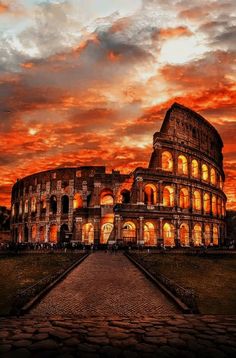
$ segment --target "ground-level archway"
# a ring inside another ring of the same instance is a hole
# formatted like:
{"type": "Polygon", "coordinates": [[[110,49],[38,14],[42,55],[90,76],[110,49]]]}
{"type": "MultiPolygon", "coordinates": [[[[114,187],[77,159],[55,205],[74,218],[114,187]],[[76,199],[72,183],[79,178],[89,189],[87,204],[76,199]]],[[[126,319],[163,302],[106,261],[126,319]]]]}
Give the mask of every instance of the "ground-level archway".
{"type": "Polygon", "coordinates": [[[155,230],[154,224],[150,222],[146,222],[144,225],[144,230],[143,235],[144,241],[144,245],[149,246],[155,246],[157,244],[157,240],[155,230]]]}
{"type": "Polygon", "coordinates": [[[101,232],[101,243],[103,244],[107,244],[108,241],[111,233],[113,229],[113,224],[111,223],[105,223],[102,225],[101,232]]]}
{"type": "Polygon", "coordinates": [[[86,245],[90,245],[94,243],[94,228],[92,224],[91,223],[87,223],[83,225],[82,230],[82,242],[86,245]]]}
{"type": "Polygon", "coordinates": [[[165,223],[163,226],[163,236],[164,246],[168,246],[172,247],[175,246],[175,230],[174,225],[169,223],[165,223]]]}
{"type": "Polygon", "coordinates": [[[136,243],[136,227],[134,223],[130,221],[128,221],[123,225],[122,232],[122,237],[123,241],[125,244],[136,243]]]}
{"type": "Polygon", "coordinates": [[[67,224],[62,224],[60,228],[60,233],[59,238],[61,243],[66,242],[70,241],[69,240],[69,234],[68,236],[69,229],[67,224]]]}
{"type": "Polygon", "coordinates": [[[57,243],[57,226],[58,225],[54,224],[50,226],[49,235],[49,242],[53,243],[57,243]]]}
{"type": "Polygon", "coordinates": [[[180,233],[180,245],[183,246],[189,246],[189,228],[188,224],[184,223],[183,222],[180,226],[179,235],[180,233]]]}

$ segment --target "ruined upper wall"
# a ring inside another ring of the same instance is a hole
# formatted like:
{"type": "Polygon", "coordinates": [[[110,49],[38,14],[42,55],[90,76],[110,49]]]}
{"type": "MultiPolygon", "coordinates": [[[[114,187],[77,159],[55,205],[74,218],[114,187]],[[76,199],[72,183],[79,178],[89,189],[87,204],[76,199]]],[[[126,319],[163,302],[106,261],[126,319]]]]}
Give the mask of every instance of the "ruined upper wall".
{"type": "Polygon", "coordinates": [[[160,130],[161,131],[154,134],[154,147],[159,138],[165,138],[196,149],[213,159],[221,166],[223,157],[222,156],[222,151],[223,143],[219,134],[215,128],[205,119],[200,115],[192,110],[177,103],[174,103],[167,112],[160,130]]]}

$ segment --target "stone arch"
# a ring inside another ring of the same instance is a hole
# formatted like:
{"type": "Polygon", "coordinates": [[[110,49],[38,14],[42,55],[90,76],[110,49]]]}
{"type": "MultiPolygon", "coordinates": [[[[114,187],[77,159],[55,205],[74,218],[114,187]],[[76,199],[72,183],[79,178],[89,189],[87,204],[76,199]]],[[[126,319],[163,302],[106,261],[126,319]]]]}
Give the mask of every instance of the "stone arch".
{"type": "Polygon", "coordinates": [[[163,151],[161,155],[161,166],[162,170],[167,171],[168,171],[172,172],[173,170],[173,158],[172,154],[168,151],[163,151]]]}
{"type": "Polygon", "coordinates": [[[111,223],[105,223],[102,225],[101,232],[101,243],[103,244],[107,244],[111,233],[113,229],[114,225],[111,223]]]}
{"type": "Polygon", "coordinates": [[[222,201],[220,197],[218,197],[217,204],[217,212],[218,216],[221,216],[222,212],[222,201]]]}
{"type": "Polygon", "coordinates": [[[183,246],[189,246],[189,225],[186,223],[182,223],[180,226],[180,245],[183,246]]]}
{"type": "Polygon", "coordinates": [[[155,185],[153,184],[146,184],[144,188],[144,200],[145,204],[150,205],[156,205],[157,203],[157,189],[155,185]]]}
{"type": "Polygon", "coordinates": [[[156,235],[155,230],[154,224],[151,222],[146,222],[144,225],[144,230],[143,235],[144,241],[144,245],[151,246],[155,246],[157,243],[156,235]]]}
{"type": "Polygon", "coordinates": [[[126,189],[125,189],[121,191],[121,199],[122,203],[126,204],[129,203],[130,203],[130,191],[126,189]]]}
{"type": "Polygon", "coordinates": [[[210,208],[211,210],[210,203],[210,197],[209,193],[205,193],[203,197],[203,203],[204,213],[210,213],[210,208]]]}
{"type": "Polygon", "coordinates": [[[42,196],[40,202],[40,211],[41,215],[42,213],[46,213],[46,197],[44,196],[42,196]]]}
{"type": "Polygon", "coordinates": [[[214,246],[218,246],[219,244],[219,230],[218,226],[214,224],[213,227],[213,244],[214,246]]]}
{"type": "Polygon", "coordinates": [[[56,214],[57,212],[57,197],[54,195],[53,194],[50,198],[50,214],[56,214]]]}
{"type": "Polygon", "coordinates": [[[207,224],[206,223],[204,232],[205,244],[207,246],[209,246],[211,242],[211,233],[210,226],[211,225],[207,224]]]}
{"type": "Polygon", "coordinates": [[[57,226],[56,224],[52,224],[50,227],[49,234],[49,242],[53,243],[57,243],[57,226]]]}
{"type": "Polygon", "coordinates": [[[114,200],[113,191],[110,189],[103,189],[100,194],[100,205],[114,205],[114,200]]]}
{"type": "Polygon", "coordinates": [[[82,229],[82,241],[85,245],[89,245],[94,244],[94,228],[92,224],[90,223],[85,223],[87,224],[83,224],[82,229]]]}
{"type": "Polygon", "coordinates": [[[36,197],[32,197],[31,200],[31,212],[34,213],[35,213],[37,209],[36,204],[36,197]]]}
{"type": "Polygon", "coordinates": [[[193,194],[193,209],[196,210],[201,210],[201,195],[199,191],[197,190],[195,190],[193,194]]]}
{"type": "Polygon", "coordinates": [[[122,230],[122,234],[123,242],[129,244],[127,243],[132,243],[136,242],[136,226],[132,221],[128,221],[124,223],[122,230]]]}
{"type": "Polygon", "coordinates": [[[182,208],[189,208],[189,190],[186,188],[182,188],[180,189],[179,200],[179,206],[182,208]]]}
{"type": "Polygon", "coordinates": [[[209,175],[208,166],[206,164],[202,164],[202,180],[207,181],[208,181],[209,175]]]}
{"type": "Polygon", "coordinates": [[[170,186],[165,186],[163,192],[163,206],[168,206],[173,207],[174,205],[174,188],[170,186]]]}
{"type": "Polygon", "coordinates": [[[174,247],[175,245],[175,229],[174,225],[167,222],[163,225],[163,236],[164,246],[169,246],[174,247]]]}
{"type": "Polygon", "coordinates": [[[210,171],[210,180],[211,184],[215,185],[216,183],[216,172],[214,168],[211,168],[210,171]]]}
{"type": "Polygon", "coordinates": [[[188,163],[187,158],[183,155],[179,155],[178,158],[177,166],[177,170],[178,174],[180,174],[187,175],[188,173],[188,163]]]}
{"type": "Polygon", "coordinates": [[[19,243],[23,242],[23,229],[22,225],[19,225],[18,228],[18,242],[21,242],[19,243]]]}
{"type": "Polygon", "coordinates": [[[40,226],[39,231],[39,242],[44,243],[46,240],[46,231],[45,226],[40,226]]]}
{"type": "Polygon", "coordinates": [[[194,178],[198,178],[199,176],[199,164],[197,160],[195,159],[193,159],[191,163],[191,176],[194,178]]]}
{"type": "Polygon", "coordinates": [[[64,224],[61,225],[60,230],[59,239],[61,243],[66,242],[67,242],[70,240],[66,237],[66,233],[70,232],[69,231],[68,225],[64,223],[64,224]]]}
{"type": "Polygon", "coordinates": [[[212,195],[212,212],[215,217],[217,214],[217,200],[215,195],[212,195]]]}
{"type": "Polygon", "coordinates": [[[61,213],[64,214],[68,214],[69,210],[69,196],[67,195],[63,195],[61,198],[61,213]]]}
{"type": "Polygon", "coordinates": [[[74,196],[73,201],[73,209],[78,209],[83,207],[83,201],[82,197],[80,193],[76,193],[74,196]]]}
{"type": "Polygon", "coordinates": [[[29,208],[29,201],[30,200],[26,199],[24,205],[24,213],[27,214],[28,214],[29,208]]]}
{"type": "Polygon", "coordinates": [[[202,229],[201,224],[198,223],[194,225],[193,229],[193,233],[192,237],[193,237],[194,246],[200,246],[202,243],[202,229]]]}
{"type": "Polygon", "coordinates": [[[37,238],[37,227],[35,223],[33,226],[32,224],[31,231],[31,242],[36,242],[37,238]]]}

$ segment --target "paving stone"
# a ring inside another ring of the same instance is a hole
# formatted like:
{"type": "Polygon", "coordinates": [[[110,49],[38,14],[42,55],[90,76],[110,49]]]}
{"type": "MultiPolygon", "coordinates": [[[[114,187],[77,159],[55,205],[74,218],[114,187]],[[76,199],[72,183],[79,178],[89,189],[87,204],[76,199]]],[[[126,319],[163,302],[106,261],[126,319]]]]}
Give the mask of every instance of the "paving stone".
{"type": "Polygon", "coordinates": [[[11,339],[14,340],[19,340],[30,339],[32,338],[32,334],[30,333],[19,333],[19,334],[11,336],[11,339]]]}
{"type": "Polygon", "coordinates": [[[39,334],[35,334],[32,336],[32,340],[37,341],[44,340],[48,338],[49,337],[47,333],[37,333],[39,334]]]}
{"type": "Polygon", "coordinates": [[[4,353],[10,350],[12,346],[13,345],[7,344],[0,344],[0,354],[3,353],[4,353]]]}
{"type": "Polygon", "coordinates": [[[30,350],[51,350],[58,348],[58,344],[53,340],[51,339],[48,339],[34,343],[30,346],[29,347],[30,350]]]}
{"type": "Polygon", "coordinates": [[[13,342],[13,346],[18,347],[29,347],[27,346],[31,345],[32,342],[29,340],[18,340],[13,342]]]}
{"type": "Polygon", "coordinates": [[[79,340],[73,337],[70,338],[65,340],[64,343],[66,346],[78,346],[80,342],[79,340]]]}

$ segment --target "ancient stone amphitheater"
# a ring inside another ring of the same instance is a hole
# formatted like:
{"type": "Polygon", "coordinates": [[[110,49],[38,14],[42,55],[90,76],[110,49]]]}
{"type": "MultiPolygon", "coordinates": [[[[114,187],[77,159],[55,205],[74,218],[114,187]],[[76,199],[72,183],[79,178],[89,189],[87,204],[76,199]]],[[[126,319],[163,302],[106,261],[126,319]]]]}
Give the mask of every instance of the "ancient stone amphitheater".
{"type": "Polygon", "coordinates": [[[122,174],[117,170],[107,174],[104,166],[87,166],[71,168],[60,168],[37,173],[18,180],[14,185],[12,191],[12,217],[11,224],[13,241],[20,242],[60,243],[69,241],[87,244],[103,244],[110,243],[173,247],[178,246],[213,246],[224,245],[226,236],[225,219],[226,196],[223,191],[224,177],[222,151],[223,143],[216,129],[200,115],[175,102],[167,112],[160,130],[153,135],[153,150],[148,168],[136,168],[131,174],[122,174]]]}

